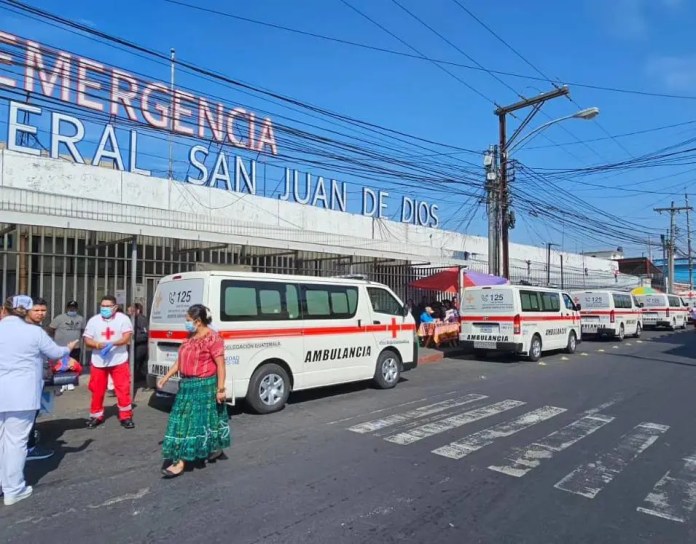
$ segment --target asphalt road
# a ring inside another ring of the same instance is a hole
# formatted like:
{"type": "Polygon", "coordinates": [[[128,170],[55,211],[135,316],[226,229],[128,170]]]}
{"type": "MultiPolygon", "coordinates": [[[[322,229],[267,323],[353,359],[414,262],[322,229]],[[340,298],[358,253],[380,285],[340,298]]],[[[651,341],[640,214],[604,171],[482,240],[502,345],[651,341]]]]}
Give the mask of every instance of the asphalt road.
{"type": "Polygon", "coordinates": [[[159,445],[168,414],[142,397],[136,412],[137,430],[123,431],[113,417],[97,431],[87,431],[77,414],[41,424],[47,441],[61,446],[55,459],[29,464],[29,481],[36,485],[34,497],[13,507],[0,507],[0,541],[26,543],[129,542],[330,543],[631,543],[687,543],[696,541],[696,433],[696,333],[692,330],[675,333],[646,333],[640,342],[584,342],[575,356],[550,355],[537,364],[525,362],[449,360],[415,369],[394,390],[380,391],[361,384],[296,395],[282,413],[257,417],[235,408],[232,420],[234,442],[227,460],[167,482],[159,478],[159,445]]]}

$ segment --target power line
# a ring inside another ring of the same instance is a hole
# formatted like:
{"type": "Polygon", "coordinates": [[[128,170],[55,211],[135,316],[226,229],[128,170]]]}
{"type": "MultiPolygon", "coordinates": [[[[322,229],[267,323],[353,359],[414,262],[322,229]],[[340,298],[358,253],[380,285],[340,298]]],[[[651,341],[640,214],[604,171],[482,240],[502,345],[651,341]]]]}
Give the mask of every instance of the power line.
{"type": "MultiPolygon", "coordinates": [[[[366,19],[386,33],[396,39],[401,43],[419,55],[423,58],[426,58],[422,52],[407,42],[372,18],[368,15],[351,4],[346,0],[341,0],[342,3],[366,19]]],[[[458,76],[440,64],[433,62],[434,65],[459,82],[476,94],[491,104],[496,105],[495,101],[488,97],[480,91],[458,76]]]]}
{"type": "MultiPolygon", "coordinates": [[[[358,42],[298,29],[278,24],[237,15],[211,8],[204,7],[177,0],[162,0],[160,1],[179,6],[252,24],[316,39],[345,45],[362,49],[416,60],[436,63],[442,65],[476,71],[492,72],[498,75],[557,84],[557,81],[546,77],[538,77],[532,75],[481,67],[427,56],[420,54],[413,54],[405,52],[358,42]]],[[[668,93],[653,92],[635,89],[573,81],[563,81],[569,86],[622,94],[630,94],[639,96],[679,100],[696,100],[696,95],[684,95],[668,93]]]]}

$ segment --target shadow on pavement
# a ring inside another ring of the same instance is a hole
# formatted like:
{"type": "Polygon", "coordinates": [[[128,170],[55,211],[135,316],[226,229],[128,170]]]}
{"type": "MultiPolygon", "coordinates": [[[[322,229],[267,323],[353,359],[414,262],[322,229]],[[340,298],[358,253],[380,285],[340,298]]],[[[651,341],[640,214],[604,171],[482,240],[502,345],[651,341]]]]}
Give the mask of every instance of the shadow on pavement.
{"type": "Polygon", "coordinates": [[[39,425],[41,433],[41,445],[54,450],[55,454],[49,459],[27,462],[25,469],[26,479],[30,485],[34,485],[40,481],[44,476],[57,469],[65,457],[71,454],[85,451],[92,443],[93,439],[84,440],[81,445],[68,447],[66,441],[61,439],[63,435],[66,431],[77,430],[83,430],[85,427],[85,418],[77,418],[75,419],[58,419],[54,420],[40,421],[39,425]]]}
{"type": "MultiPolygon", "coordinates": [[[[670,355],[689,359],[696,360],[696,333],[692,329],[681,333],[658,337],[651,339],[651,343],[659,344],[672,345],[675,346],[662,352],[666,355],[670,355]]],[[[695,366],[690,364],[676,361],[663,361],[672,364],[681,364],[685,366],[695,366]]]]}

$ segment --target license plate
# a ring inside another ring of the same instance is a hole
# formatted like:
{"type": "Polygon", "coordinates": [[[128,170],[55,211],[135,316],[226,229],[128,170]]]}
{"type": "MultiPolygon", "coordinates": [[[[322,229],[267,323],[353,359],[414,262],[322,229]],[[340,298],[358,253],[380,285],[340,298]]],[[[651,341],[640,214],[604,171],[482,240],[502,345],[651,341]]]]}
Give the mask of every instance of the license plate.
{"type": "Polygon", "coordinates": [[[582,329],[593,330],[598,328],[598,324],[582,324],[582,329]]]}
{"type": "Polygon", "coordinates": [[[485,334],[492,334],[494,329],[493,328],[492,326],[481,326],[483,327],[479,327],[479,329],[480,333],[485,334]]]}
{"type": "Polygon", "coordinates": [[[595,316],[589,316],[585,317],[582,317],[582,320],[590,322],[595,322],[599,320],[599,317],[595,316]]]}
{"type": "Polygon", "coordinates": [[[474,349],[496,349],[498,343],[494,342],[478,341],[474,341],[474,349]]]}

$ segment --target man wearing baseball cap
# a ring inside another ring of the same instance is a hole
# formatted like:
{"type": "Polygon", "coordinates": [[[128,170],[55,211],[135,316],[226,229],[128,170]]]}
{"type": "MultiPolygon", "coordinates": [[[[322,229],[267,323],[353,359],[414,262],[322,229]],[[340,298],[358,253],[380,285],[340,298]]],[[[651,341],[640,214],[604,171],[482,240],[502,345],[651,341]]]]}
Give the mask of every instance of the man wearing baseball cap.
{"type": "MultiPolygon", "coordinates": [[[[70,300],[66,305],[65,312],[54,317],[49,326],[49,334],[53,337],[55,342],[60,346],[66,346],[75,340],[80,341],[85,327],[85,319],[79,312],[79,307],[76,300],[70,300]]],[[[78,341],[78,346],[70,352],[70,357],[79,362],[81,361],[81,349],[78,341]]]]}

